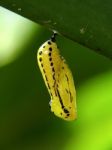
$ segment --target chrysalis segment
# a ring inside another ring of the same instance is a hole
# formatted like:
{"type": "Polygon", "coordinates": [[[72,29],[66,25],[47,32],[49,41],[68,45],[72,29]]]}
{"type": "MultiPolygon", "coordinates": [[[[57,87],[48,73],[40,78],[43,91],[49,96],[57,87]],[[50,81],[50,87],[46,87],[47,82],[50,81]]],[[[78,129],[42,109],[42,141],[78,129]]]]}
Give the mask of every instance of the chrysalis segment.
{"type": "Polygon", "coordinates": [[[38,64],[42,74],[44,80],[49,93],[51,97],[50,105],[51,107],[51,111],[54,112],[55,115],[65,120],[72,120],[76,119],[77,115],[76,108],[76,93],[73,78],[72,74],[67,64],[66,64],[64,59],[60,56],[59,49],[58,50],[57,45],[55,42],[55,36],[52,36],[52,38],[44,43],[39,49],[37,54],[38,64]]]}

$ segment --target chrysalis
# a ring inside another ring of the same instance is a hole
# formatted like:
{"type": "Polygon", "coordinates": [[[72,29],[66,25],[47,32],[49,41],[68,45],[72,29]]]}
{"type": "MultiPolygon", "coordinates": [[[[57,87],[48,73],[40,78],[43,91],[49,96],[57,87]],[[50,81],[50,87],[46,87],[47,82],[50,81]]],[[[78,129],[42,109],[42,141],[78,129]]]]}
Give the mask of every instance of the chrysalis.
{"type": "Polygon", "coordinates": [[[56,33],[54,33],[52,37],[41,46],[38,51],[37,56],[38,64],[40,69],[47,88],[51,98],[50,104],[51,108],[51,111],[54,112],[55,115],[65,120],[72,120],[76,119],[77,115],[76,104],[76,93],[73,78],[72,74],[67,64],[66,63],[64,58],[60,56],[59,50],[57,47],[57,45],[55,39],[56,33]]]}

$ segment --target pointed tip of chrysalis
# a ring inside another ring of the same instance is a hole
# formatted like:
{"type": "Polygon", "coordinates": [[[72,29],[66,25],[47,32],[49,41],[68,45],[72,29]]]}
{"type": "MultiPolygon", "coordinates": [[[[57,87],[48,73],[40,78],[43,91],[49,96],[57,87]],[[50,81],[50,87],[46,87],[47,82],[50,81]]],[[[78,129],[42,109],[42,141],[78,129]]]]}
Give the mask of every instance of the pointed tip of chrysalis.
{"type": "Polygon", "coordinates": [[[57,33],[54,33],[51,37],[51,41],[54,42],[56,41],[56,37],[57,33]]]}
{"type": "Polygon", "coordinates": [[[56,37],[58,33],[56,32],[58,31],[53,31],[53,35],[51,37],[51,41],[54,42],[56,41],[56,37]]]}

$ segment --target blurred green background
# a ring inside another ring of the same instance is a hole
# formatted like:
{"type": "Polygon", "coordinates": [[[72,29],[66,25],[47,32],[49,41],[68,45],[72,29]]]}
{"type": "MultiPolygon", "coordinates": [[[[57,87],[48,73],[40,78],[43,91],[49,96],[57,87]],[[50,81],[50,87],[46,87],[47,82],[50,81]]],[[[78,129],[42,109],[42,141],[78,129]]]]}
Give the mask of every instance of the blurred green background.
{"type": "Polygon", "coordinates": [[[50,98],[44,83],[39,69],[37,63],[36,56],[39,46],[51,36],[52,32],[20,16],[0,7],[0,150],[48,150],[112,150],[112,61],[104,57],[99,55],[94,52],[71,41],[61,36],[57,36],[57,42],[59,46],[61,53],[66,59],[71,69],[73,74],[77,92],[77,98],[78,116],[77,121],[67,122],[58,118],[52,113],[50,111],[49,104],[50,98]]]}

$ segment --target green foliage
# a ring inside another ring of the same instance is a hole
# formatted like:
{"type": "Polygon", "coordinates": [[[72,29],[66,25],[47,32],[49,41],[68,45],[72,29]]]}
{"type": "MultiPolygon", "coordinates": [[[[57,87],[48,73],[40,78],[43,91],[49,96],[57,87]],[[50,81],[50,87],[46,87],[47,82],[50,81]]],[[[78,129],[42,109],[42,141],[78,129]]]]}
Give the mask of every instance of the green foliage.
{"type": "MultiPolygon", "coordinates": [[[[16,15],[15,19],[10,17],[5,18],[5,16],[0,15],[0,33],[5,33],[5,28],[10,29],[6,31],[9,33],[9,39],[5,36],[4,45],[8,45],[7,46],[6,52],[11,53],[12,48],[9,44],[8,40],[13,38],[12,42],[13,48],[15,55],[12,55],[12,59],[3,65],[0,64],[0,149],[7,150],[54,150],[112,150],[112,108],[111,110],[112,102],[112,62],[108,59],[104,57],[65,38],[57,35],[57,42],[62,54],[66,59],[71,69],[73,74],[76,87],[77,95],[78,117],[76,121],[71,122],[67,122],[58,118],[52,113],[50,111],[49,104],[50,98],[46,88],[42,79],[40,71],[37,65],[37,61],[36,56],[38,47],[51,36],[52,33],[50,33],[46,30],[27,20],[24,20],[24,18],[19,18],[20,20],[18,23],[18,17],[21,17],[16,15]],[[10,28],[11,24],[13,24],[15,28],[10,28]],[[20,21],[21,25],[17,26],[20,21]],[[10,24],[8,21],[9,18],[10,24]],[[13,32],[15,33],[13,36],[13,32]]],[[[1,47],[3,39],[4,34],[0,34],[0,48],[1,56],[4,52],[1,47]]],[[[7,0],[7,6],[10,2],[7,0]]],[[[28,7],[24,7],[28,9],[32,9],[28,7]]],[[[25,1],[22,1],[23,5],[25,1]]]]}
{"type": "Polygon", "coordinates": [[[84,1],[74,0],[63,0],[59,1],[55,0],[56,1],[50,0],[30,0],[32,1],[24,0],[1,0],[1,5],[25,17],[29,18],[29,19],[45,26],[50,29],[56,30],[61,34],[69,38],[70,39],[96,51],[97,52],[112,59],[112,43],[111,45],[112,37],[112,32],[111,28],[112,24],[112,15],[111,10],[112,2],[111,0],[105,1],[107,0],[88,0],[84,1]]]}

